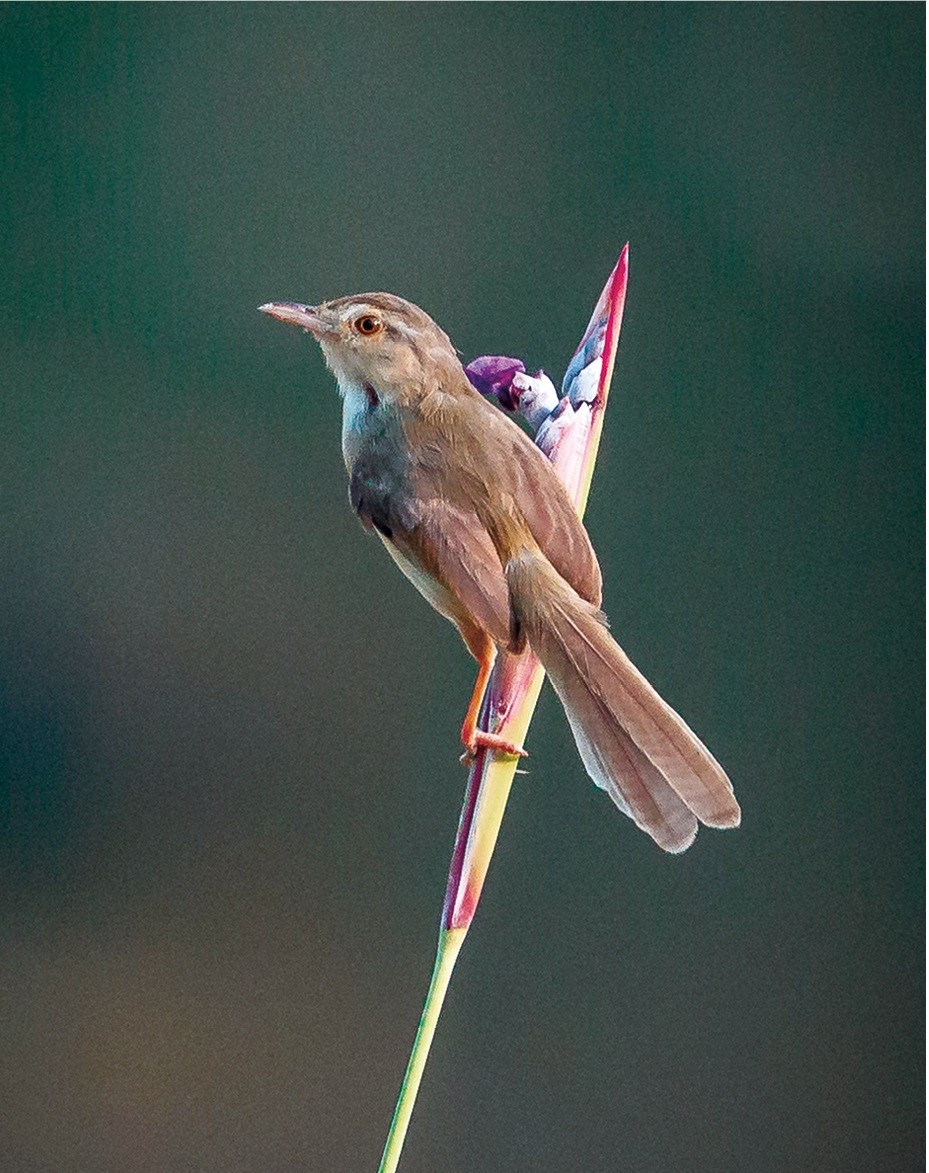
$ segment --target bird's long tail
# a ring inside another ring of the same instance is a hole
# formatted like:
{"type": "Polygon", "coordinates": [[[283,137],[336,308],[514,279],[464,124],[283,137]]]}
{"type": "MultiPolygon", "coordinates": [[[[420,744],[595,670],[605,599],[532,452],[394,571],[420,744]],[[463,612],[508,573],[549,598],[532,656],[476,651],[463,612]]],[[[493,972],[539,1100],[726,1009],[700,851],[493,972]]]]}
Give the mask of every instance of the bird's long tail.
{"type": "Polygon", "coordinates": [[[506,564],[514,626],[518,624],[549,676],[567,714],[582,759],[593,780],[665,851],[682,852],[694,841],[698,820],[708,826],[725,829],[738,826],[742,815],[726,773],[682,719],[661,698],[609,634],[599,609],[582,599],[538,551],[522,551],[506,564]]]}

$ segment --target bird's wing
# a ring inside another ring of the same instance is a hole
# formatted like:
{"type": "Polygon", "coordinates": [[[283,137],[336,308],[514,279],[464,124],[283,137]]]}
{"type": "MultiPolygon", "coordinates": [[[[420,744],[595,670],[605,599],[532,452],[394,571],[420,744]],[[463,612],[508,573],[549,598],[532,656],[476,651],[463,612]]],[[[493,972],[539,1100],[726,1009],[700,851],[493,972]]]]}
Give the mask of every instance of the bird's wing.
{"type": "Polygon", "coordinates": [[[454,596],[469,618],[476,621],[499,646],[506,646],[510,640],[510,608],[509,591],[501,562],[490,536],[475,513],[444,499],[434,498],[420,502],[418,521],[410,530],[399,534],[398,547],[410,556],[454,596]]]}
{"type": "Polygon", "coordinates": [[[584,527],[551,463],[519,427],[467,385],[453,397],[443,397],[438,407],[431,410],[428,400],[423,403],[424,412],[416,424],[423,431],[412,479],[431,495],[447,499],[472,510],[483,519],[502,558],[508,558],[507,541],[494,531],[497,519],[515,521],[517,534],[524,526],[554,568],[585,600],[600,605],[602,581],[597,558],[584,527]],[[442,434],[433,442],[423,442],[431,429],[442,434]]]}
{"type": "Polygon", "coordinates": [[[558,573],[587,601],[599,606],[602,594],[602,578],[597,558],[587,533],[560,480],[547,459],[516,425],[511,424],[520,439],[513,442],[513,462],[510,467],[513,498],[538,546],[558,573]]]}
{"type": "Polygon", "coordinates": [[[375,528],[397,565],[435,609],[460,625],[476,622],[499,646],[506,646],[510,639],[509,592],[500,559],[489,534],[474,511],[441,497],[384,493],[356,471],[350,486],[350,500],[364,525],[375,528]]]}

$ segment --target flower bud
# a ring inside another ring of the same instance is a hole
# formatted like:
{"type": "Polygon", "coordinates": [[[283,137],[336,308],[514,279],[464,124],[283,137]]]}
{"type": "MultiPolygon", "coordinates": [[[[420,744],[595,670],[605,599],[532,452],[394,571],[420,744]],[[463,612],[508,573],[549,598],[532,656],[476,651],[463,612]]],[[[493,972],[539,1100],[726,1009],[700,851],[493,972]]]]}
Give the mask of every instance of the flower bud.
{"type": "Polygon", "coordinates": [[[475,359],[464,368],[465,373],[472,385],[484,396],[496,399],[497,403],[507,411],[516,411],[516,404],[511,392],[511,386],[515,375],[525,372],[525,366],[520,360],[504,356],[482,356],[475,359]]]}

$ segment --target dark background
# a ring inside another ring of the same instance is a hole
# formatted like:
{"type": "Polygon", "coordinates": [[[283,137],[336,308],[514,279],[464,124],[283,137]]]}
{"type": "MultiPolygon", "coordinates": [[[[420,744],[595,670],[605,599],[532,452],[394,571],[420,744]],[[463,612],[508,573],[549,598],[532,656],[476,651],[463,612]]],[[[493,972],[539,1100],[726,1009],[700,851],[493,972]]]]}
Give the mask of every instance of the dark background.
{"type": "Polygon", "coordinates": [[[924,16],[922,5],[4,6],[0,13],[0,335],[2,906],[0,929],[0,1166],[18,1172],[374,1170],[424,993],[464,777],[455,741],[473,669],[455,634],[413,592],[347,509],[336,392],[312,341],[255,313],[257,303],[386,288],[424,305],[466,356],[511,352],[560,376],[623,241],[633,245],[627,316],[588,523],[606,573],[606,606],[622,644],[726,764],[745,812],[740,832],[703,832],[686,857],[665,857],[586,780],[558,705],[546,691],[530,736],[531,773],[516,785],[480,912],[458,967],[408,1140],[403,1172],[531,1170],[901,1170],[921,1164],[922,1051],[924,16]]]}

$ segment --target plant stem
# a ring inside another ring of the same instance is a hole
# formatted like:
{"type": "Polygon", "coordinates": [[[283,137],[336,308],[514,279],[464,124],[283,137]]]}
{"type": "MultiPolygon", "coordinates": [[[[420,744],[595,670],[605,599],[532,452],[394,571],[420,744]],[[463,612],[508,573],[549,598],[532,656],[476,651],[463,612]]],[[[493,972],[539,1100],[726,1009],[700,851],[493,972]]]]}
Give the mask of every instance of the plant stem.
{"type": "MultiPolygon", "coordinates": [[[[518,761],[479,749],[471,769],[452,857],[433,974],[378,1172],[395,1173],[436,1027],[457,957],[474,914],[498,835],[518,761]]],[[[606,284],[566,376],[566,398],[577,410],[576,419],[582,439],[580,450],[539,443],[583,516],[598,448],[623,313],[628,267],[628,243],[606,284]],[[580,372],[602,358],[595,400],[571,394],[577,389],[580,372]]],[[[524,742],[542,684],[544,670],[529,650],[517,657],[501,651],[488,687],[481,716],[481,728],[501,733],[519,745],[524,742]],[[497,718],[501,723],[495,730],[490,723],[497,718]]]]}
{"type": "Polygon", "coordinates": [[[414,1041],[379,1167],[379,1173],[396,1173],[405,1137],[436,1028],[452,973],[468,929],[462,928],[442,929],[439,936],[434,966],[419,1025],[414,1041]]]}

